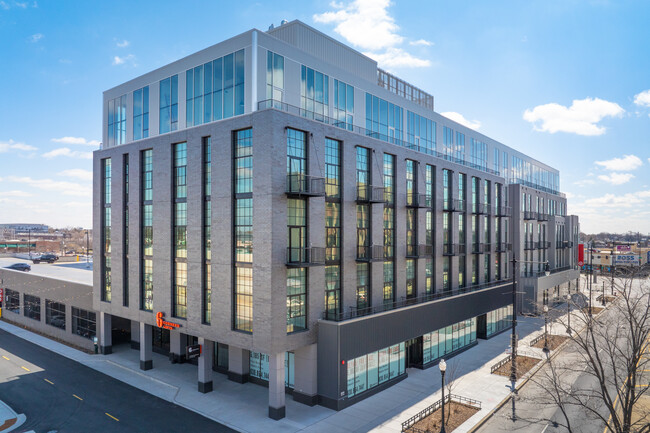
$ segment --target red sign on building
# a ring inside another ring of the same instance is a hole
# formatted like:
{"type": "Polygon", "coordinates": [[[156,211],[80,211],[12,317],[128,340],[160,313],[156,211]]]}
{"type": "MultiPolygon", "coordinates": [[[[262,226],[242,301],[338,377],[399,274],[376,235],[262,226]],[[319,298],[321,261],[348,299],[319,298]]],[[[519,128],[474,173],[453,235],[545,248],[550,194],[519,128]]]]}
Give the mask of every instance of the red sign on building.
{"type": "Polygon", "coordinates": [[[579,266],[583,266],[584,264],[584,244],[579,244],[578,247],[578,264],[579,266]]]}

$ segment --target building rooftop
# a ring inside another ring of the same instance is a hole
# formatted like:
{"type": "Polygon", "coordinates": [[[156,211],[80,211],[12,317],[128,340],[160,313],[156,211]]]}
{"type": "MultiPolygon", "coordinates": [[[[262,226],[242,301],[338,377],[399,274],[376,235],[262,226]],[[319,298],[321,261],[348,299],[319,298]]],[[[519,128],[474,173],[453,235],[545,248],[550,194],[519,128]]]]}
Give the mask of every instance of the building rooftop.
{"type": "Polygon", "coordinates": [[[73,262],[69,262],[50,264],[44,263],[34,264],[29,260],[14,258],[0,258],[0,269],[10,272],[23,272],[4,268],[15,263],[27,263],[31,265],[31,271],[26,273],[29,275],[38,276],[92,286],[93,282],[93,264],[91,260],[87,267],[86,261],[73,262]]]}

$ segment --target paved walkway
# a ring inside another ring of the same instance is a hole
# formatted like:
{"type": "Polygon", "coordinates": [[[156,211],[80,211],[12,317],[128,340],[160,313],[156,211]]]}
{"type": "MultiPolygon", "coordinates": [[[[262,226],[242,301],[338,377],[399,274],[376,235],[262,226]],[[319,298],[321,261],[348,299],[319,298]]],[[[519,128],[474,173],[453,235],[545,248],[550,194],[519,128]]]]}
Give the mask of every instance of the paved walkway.
{"type": "MultiPolygon", "coordinates": [[[[440,398],[441,380],[439,369],[435,367],[426,370],[408,369],[408,378],[395,385],[344,410],[337,412],[320,406],[310,407],[295,402],[287,394],[286,405],[286,418],[276,422],[268,418],[268,390],[261,386],[249,383],[243,385],[228,381],[224,374],[213,373],[214,391],[204,395],[197,391],[197,367],[190,364],[171,364],[166,357],[154,353],[153,359],[154,369],[145,372],[139,369],[139,352],[126,345],[114,346],[112,355],[90,355],[10,324],[0,321],[0,328],[52,351],[166,400],[177,404],[242,432],[360,432],[401,432],[401,423],[440,398]]],[[[482,401],[482,409],[454,432],[466,433],[510,393],[510,383],[507,377],[490,374],[490,366],[507,356],[504,352],[509,345],[510,332],[504,332],[487,341],[479,340],[478,345],[448,361],[447,378],[454,369],[457,377],[452,393],[482,401]]],[[[542,358],[542,350],[529,347],[529,340],[543,332],[544,318],[519,317],[517,329],[520,338],[519,353],[542,358]]],[[[564,334],[564,328],[555,324],[550,333],[564,334]]],[[[561,305],[556,311],[559,316],[563,310],[561,305]]]]}

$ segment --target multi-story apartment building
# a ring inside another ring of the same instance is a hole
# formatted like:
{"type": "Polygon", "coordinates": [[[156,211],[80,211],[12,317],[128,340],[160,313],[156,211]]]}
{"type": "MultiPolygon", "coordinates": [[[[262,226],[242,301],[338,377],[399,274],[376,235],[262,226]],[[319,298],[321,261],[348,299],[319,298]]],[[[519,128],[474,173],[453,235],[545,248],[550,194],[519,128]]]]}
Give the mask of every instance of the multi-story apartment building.
{"type": "MultiPolygon", "coordinates": [[[[296,20],[267,31],[251,30],[104,92],[103,147],[94,153],[94,210],[95,248],[94,301],[103,353],[110,353],[112,322],[130,320],[132,346],[140,349],[141,369],[152,369],[152,351],[168,352],[173,360],[183,360],[186,346],[199,343],[203,349],[198,361],[198,389],[203,392],[212,390],[212,367],[237,382],[252,381],[269,387],[269,417],[283,418],[286,392],[299,402],[342,409],[405,378],[407,368],[425,368],[470,347],[510,326],[512,272],[508,264],[513,250],[519,260],[548,261],[553,269],[573,266],[573,255],[557,243],[574,238],[575,218],[566,216],[566,198],[559,193],[559,171],[434,112],[434,97],[378,68],[375,61],[296,20]],[[522,233],[532,204],[519,205],[520,196],[527,203],[544,198],[543,219],[536,218],[531,233],[543,226],[544,244],[529,256],[522,233]]],[[[545,278],[521,274],[533,294],[577,278],[570,269],[545,278]]]]}

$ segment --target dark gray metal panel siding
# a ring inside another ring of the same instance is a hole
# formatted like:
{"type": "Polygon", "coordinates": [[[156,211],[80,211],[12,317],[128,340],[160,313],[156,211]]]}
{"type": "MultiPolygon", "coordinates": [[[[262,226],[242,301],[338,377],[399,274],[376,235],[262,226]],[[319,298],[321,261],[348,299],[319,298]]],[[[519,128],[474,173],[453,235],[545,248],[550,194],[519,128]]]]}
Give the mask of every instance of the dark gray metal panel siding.
{"type": "Polygon", "coordinates": [[[345,380],[345,375],[339,374],[341,368],[339,358],[339,350],[338,346],[339,336],[339,326],[333,322],[320,321],[318,328],[318,349],[317,354],[318,376],[318,394],[332,399],[338,399],[338,389],[345,389],[345,383],[341,382],[345,380]]]}
{"type": "MultiPolygon", "coordinates": [[[[340,358],[346,360],[411,339],[463,320],[474,317],[507,305],[511,303],[512,290],[511,283],[466,294],[449,299],[441,300],[389,312],[351,321],[343,322],[336,324],[340,329],[340,358]]],[[[319,334],[319,369],[324,366],[320,359],[320,346],[323,341],[319,334]]],[[[325,327],[321,322],[321,328],[325,327]]]]}

